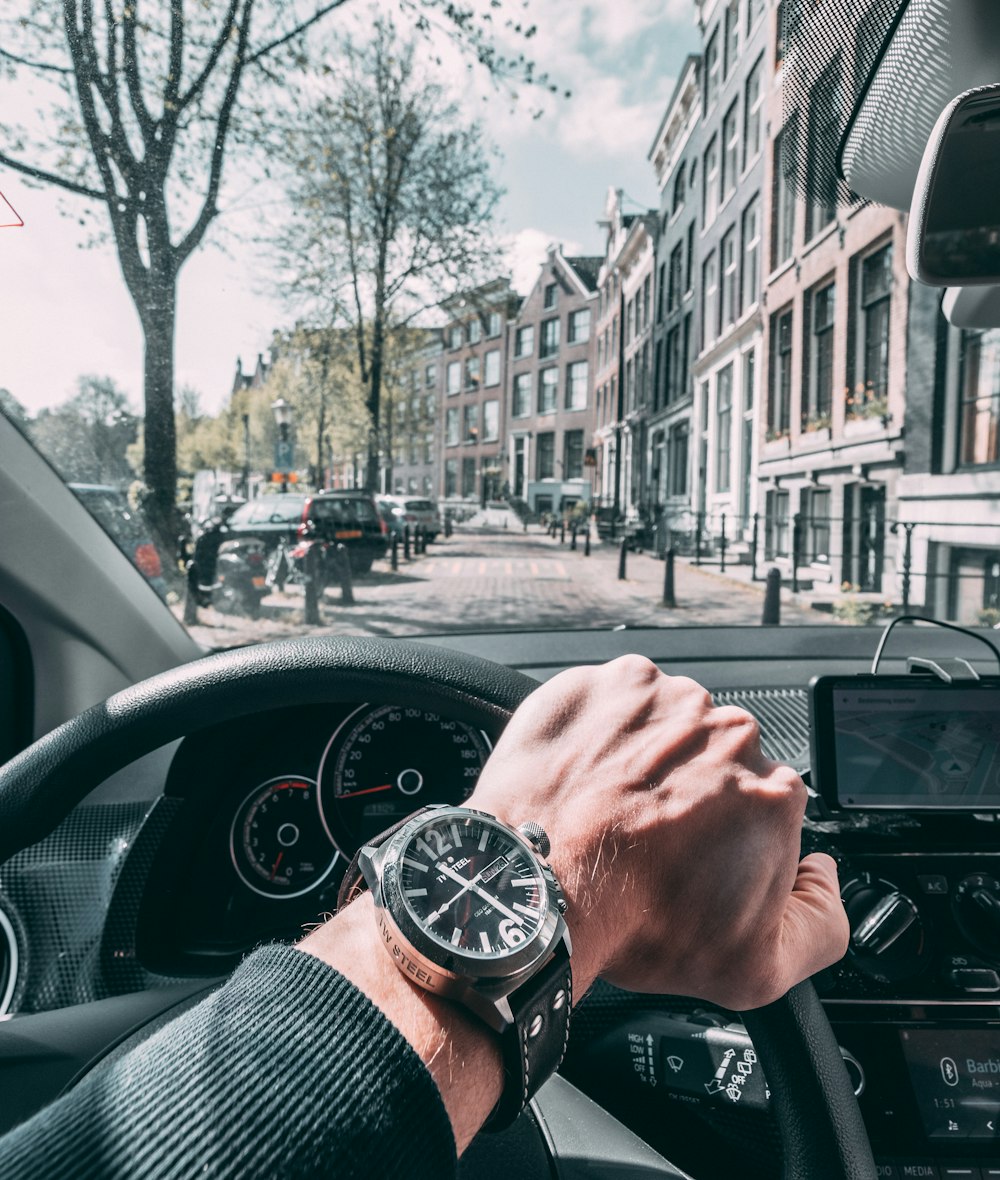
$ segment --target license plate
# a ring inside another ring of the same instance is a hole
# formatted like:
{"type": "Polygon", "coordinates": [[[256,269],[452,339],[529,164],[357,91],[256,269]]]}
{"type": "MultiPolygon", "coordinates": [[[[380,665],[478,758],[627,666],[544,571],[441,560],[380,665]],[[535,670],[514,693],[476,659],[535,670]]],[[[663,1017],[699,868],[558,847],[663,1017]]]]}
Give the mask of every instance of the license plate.
{"type": "Polygon", "coordinates": [[[259,589],[264,587],[266,583],[266,576],[254,576],[252,579],[252,583],[255,588],[259,589]]]}
{"type": "Polygon", "coordinates": [[[336,540],[344,540],[361,538],[363,534],[361,530],[343,530],[339,531],[336,531],[334,535],[336,540]]]}

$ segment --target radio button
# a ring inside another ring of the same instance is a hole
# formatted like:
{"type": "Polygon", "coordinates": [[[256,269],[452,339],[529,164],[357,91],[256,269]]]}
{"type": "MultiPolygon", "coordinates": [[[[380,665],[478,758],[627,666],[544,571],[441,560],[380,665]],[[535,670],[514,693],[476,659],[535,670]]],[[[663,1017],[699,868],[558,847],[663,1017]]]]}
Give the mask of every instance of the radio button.
{"type": "Polygon", "coordinates": [[[958,1163],[951,1165],[942,1165],[940,1169],[941,1180],[982,1180],[983,1173],[977,1165],[964,1163],[958,1163]]]}
{"type": "Polygon", "coordinates": [[[898,1173],[902,1180],[940,1180],[941,1173],[937,1165],[933,1161],[925,1162],[901,1162],[898,1166],[898,1173]]]}
{"type": "Polygon", "coordinates": [[[959,967],[948,971],[948,977],[955,986],[968,993],[992,994],[1000,991],[1000,975],[996,970],[985,968],[959,967]]]}

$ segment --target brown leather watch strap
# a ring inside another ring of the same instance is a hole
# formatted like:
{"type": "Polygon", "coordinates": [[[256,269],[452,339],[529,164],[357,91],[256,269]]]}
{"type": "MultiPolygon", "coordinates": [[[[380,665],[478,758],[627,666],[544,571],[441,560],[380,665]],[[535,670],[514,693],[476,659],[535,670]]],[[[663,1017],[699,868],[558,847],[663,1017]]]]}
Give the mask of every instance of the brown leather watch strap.
{"type": "MultiPolygon", "coordinates": [[[[338,912],[366,891],[366,883],[359,867],[361,849],[357,850],[345,874],[338,892],[337,906],[338,912]]],[[[407,816],[365,843],[365,847],[380,847],[389,840],[405,825],[429,808],[422,808],[407,816]]]]}

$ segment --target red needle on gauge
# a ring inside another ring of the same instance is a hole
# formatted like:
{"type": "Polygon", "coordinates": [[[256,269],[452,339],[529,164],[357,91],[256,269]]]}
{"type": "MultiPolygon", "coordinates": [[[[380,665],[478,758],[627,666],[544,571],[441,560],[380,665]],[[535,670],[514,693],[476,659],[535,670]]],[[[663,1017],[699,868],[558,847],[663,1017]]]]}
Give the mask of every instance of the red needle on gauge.
{"type": "Polygon", "coordinates": [[[338,798],[342,799],[351,798],[372,793],[382,792],[393,789],[393,784],[388,784],[341,794],[338,798]]]}
{"type": "Polygon", "coordinates": [[[273,881],[280,864],[283,857],[283,850],[280,851],[276,860],[273,865],[269,880],[273,881]]]}

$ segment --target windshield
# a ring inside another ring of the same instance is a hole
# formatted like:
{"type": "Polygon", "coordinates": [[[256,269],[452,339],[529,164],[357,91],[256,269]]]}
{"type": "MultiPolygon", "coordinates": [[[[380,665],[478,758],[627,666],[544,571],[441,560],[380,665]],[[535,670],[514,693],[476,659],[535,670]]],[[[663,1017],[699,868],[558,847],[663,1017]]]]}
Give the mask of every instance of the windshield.
{"type": "Polygon", "coordinates": [[[67,28],[61,5],[16,0],[0,18],[0,241],[8,293],[0,358],[0,408],[42,452],[164,601],[150,599],[209,648],[314,632],[391,634],[749,623],[876,625],[907,612],[974,625],[1000,625],[1000,330],[953,328],[941,312],[941,292],[912,282],[906,271],[906,213],[857,199],[834,169],[849,114],[900,5],[872,5],[822,60],[793,3],[530,0],[525,6],[381,3],[248,0],[228,31],[219,6],[176,0],[104,5],[85,29],[67,28]]]}

